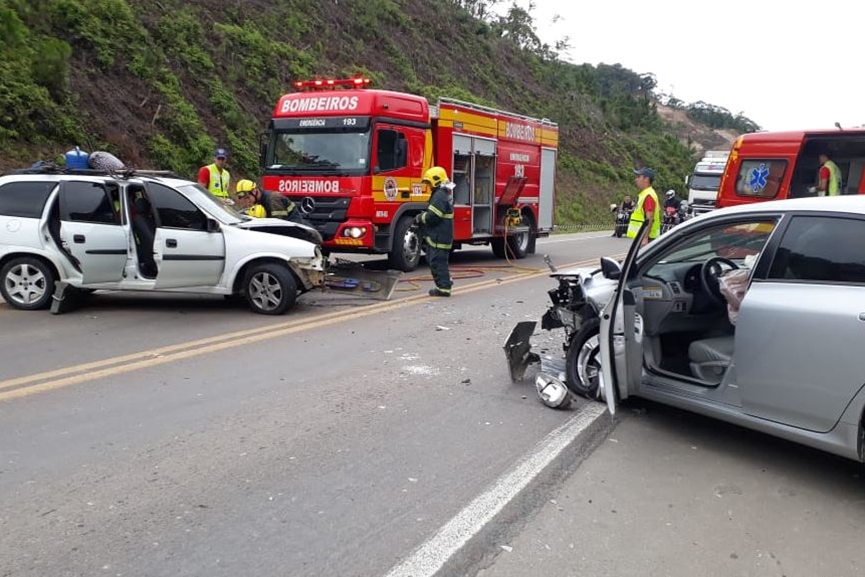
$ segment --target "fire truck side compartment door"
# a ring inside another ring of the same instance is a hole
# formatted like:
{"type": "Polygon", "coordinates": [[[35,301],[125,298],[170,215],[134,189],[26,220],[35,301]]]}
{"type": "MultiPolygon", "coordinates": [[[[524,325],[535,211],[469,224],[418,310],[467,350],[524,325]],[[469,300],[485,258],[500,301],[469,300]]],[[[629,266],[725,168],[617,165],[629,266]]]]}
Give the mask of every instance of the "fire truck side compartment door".
{"type": "Polygon", "coordinates": [[[541,153],[541,164],[539,206],[539,215],[538,230],[548,230],[552,228],[553,220],[554,199],[556,168],[556,161],[557,153],[556,149],[546,148],[542,148],[541,153]]]}
{"type": "Polygon", "coordinates": [[[495,156],[496,152],[496,141],[491,139],[475,138],[474,141],[474,153],[478,155],[489,156],[495,156]]]}
{"type": "Polygon", "coordinates": [[[453,137],[453,155],[468,155],[472,154],[472,143],[470,137],[462,135],[454,134],[453,137]]]}

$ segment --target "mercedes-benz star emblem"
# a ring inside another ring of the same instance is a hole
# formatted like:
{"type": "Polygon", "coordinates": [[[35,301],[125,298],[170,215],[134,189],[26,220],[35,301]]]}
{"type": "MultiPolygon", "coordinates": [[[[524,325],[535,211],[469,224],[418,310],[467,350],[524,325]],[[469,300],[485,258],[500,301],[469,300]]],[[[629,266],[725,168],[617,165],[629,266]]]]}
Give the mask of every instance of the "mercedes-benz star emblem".
{"type": "Polygon", "coordinates": [[[314,211],[315,207],[315,200],[311,197],[304,197],[301,201],[300,205],[301,211],[305,214],[310,214],[314,211]]]}

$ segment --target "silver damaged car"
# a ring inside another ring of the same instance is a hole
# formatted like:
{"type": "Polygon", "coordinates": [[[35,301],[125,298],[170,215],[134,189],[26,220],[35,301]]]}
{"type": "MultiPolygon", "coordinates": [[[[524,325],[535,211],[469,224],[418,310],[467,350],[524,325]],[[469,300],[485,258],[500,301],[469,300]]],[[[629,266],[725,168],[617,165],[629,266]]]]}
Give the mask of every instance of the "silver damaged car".
{"type": "Polygon", "coordinates": [[[562,332],[562,355],[542,355],[530,350],[536,322],[519,323],[504,345],[513,379],[521,379],[528,365],[539,364],[535,382],[543,401],[550,406],[564,406],[571,394],[604,400],[614,415],[618,403],[631,397],[641,397],[720,419],[860,461],[863,457],[863,414],[865,402],[865,197],[844,196],[763,202],[715,211],[684,223],[640,249],[646,227],[639,234],[622,263],[603,257],[600,268],[552,272],[558,286],[549,292],[552,304],[542,319],[542,329],[562,332]]]}

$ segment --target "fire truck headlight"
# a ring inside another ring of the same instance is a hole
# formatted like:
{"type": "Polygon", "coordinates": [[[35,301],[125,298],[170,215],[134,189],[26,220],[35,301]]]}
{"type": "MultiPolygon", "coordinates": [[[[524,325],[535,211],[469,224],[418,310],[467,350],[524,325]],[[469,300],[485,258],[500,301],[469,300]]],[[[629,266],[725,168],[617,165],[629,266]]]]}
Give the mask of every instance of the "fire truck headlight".
{"type": "Polygon", "coordinates": [[[344,236],[356,239],[363,237],[366,233],[366,227],[351,227],[344,230],[343,233],[344,236]]]}

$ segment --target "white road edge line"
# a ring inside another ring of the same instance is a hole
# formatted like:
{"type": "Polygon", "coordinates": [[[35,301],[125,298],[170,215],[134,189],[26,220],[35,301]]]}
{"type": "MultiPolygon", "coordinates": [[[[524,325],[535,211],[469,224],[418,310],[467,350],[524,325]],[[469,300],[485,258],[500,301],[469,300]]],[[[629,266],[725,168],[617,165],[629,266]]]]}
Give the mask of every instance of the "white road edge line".
{"type": "Polygon", "coordinates": [[[606,405],[590,402],[583,406],[576,415],[551,432],[541,441],[509,472],[500,478],[448,522],[432,537],[415,550],[408,558],[390,570],[385,577],[431,577],[474,536],[488,523],[521,491],[536,477],[596,419],[606,412],[606,405]]]}

